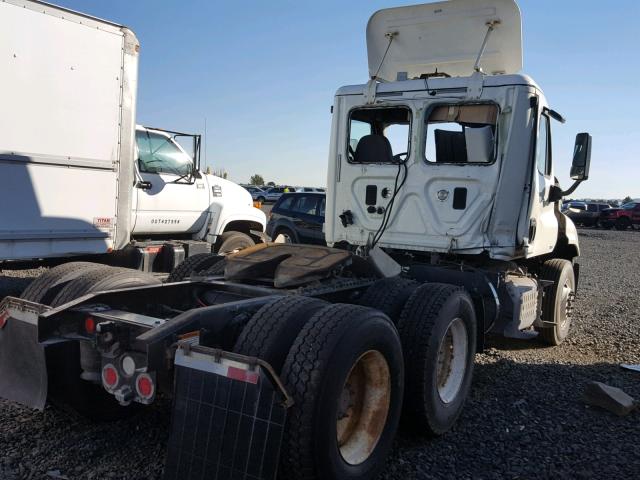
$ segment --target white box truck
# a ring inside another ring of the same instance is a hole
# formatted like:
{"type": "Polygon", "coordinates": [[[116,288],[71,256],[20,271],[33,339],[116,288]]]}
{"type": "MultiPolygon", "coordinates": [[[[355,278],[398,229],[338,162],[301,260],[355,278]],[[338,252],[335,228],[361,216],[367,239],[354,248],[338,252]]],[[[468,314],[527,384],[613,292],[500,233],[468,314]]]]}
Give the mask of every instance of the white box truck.
{"type": "Polygon", "coordinates": [[[120,25],[36,1],[11,0],[0,3],[0,49],[2,77],[0,132],[0,262],[101,254],[100,261],[149,270],[170,270],[186,256],[204,252],[232,251],[258,242],[266,224],[265,214],[254,207],[250,194],[234,183],[199,171],[199,136],[193,136],[194,148],[189,154],[179,145],[185,134],[136,126],[136,101],[139,43],[132,31],[120,25]]]}

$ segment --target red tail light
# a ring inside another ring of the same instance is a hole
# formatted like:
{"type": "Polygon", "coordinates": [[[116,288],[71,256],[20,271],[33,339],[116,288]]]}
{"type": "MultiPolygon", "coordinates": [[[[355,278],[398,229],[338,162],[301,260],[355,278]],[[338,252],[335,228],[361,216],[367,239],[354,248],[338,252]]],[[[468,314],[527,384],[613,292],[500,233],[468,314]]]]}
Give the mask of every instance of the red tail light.
{"type": "Polygon", "coordinates": [[[84,326],[86,333],[90,334],[94,334],[96,329],[96,324],[94,318],[90,316],[86,317],[86,318],[84,322],[84,326]]]}
{"type": "Polygon", "coordinates": [[[142,373],[138,376],[136,380],[136,390],[139,396],[145,399],[150,399],[154,394],[155,390],[155,386],[151,377],[147,374],[142,373]]]}
{"type": "Polygon", "coordinates": [[[112,364],[108,364],[103,367],[102,372],[102,378],[104,386],[108,389],[113,389],[118,385],[119,381],[119,375],[116,368],[112,364]]]}

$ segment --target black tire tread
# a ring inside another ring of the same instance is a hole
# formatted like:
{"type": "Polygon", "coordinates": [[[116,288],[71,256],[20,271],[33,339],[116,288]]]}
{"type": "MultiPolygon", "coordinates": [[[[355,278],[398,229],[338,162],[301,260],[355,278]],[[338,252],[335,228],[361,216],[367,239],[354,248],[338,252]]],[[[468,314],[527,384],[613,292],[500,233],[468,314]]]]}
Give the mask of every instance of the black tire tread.
{"type": "Polygon", "coordinates": [[[426,431],[433,436],[442,433],[435,430],[423,413],[424,398],[423,383],[424,374],[422,368],[426,360],[427,351],[438,315],[444,305],[450,297],[460,291],[464,291],[464,287],[441,283],[426,283],[414,291],[407,301],[399,319],[398,328],[402,344],[405,366],[405,391],[403,409],[403,414],[406,422],[426,431]]]}
{"type": "Polygon", "coordinates": [[[397,324],[402,310],[408,298],[420,284],[414,280],[402,277],[390,277],[378,281],[371,286],[367,290],[360,299],[359,304],[365,306],[380,310],[392,319],[397,324]]]}
{"type": "Polygon", "coordinates": [[[220,260],[220,256],[210,253],[200,253],[188,257],[174,268],[166,279],[166,283],[169,283],[182,281],[189,277],[193,272],[207,269],[216,263],[220,260]]]}
{"type": "Polygon", "coordinates": [[[89,293],[98,291],[137,286],[151,285],[161,283],[159,279],[147,273],[131,269],[115,267],[104,267],[84,274],[68,283],[56,296],[50,304],[55,307],[64,304],[89,293]]]}
{"type": "Polygon", "coordinates": [[[290,410],[284,435],[283,444],[286,454],[282,456],[283,478],[290,480],[301,480],[315,478],[313,462],[313,440],[304,427],[312,424],[315,412],[314,399],[319,390],[323,375],[319,371],[330,362],[332,349],[327,347],[333,345],[350,325],[349,320],[355,317],[357,313],[367,308],[358,305],[332,304],[316,312],[302,329],[290,350],[284,365],[282,375],[286,390],[292,395],[295,404],[290,410]]]}
{"type": "Polygon", "coordinates": [[[270,363],[277,373],[280,373],[290,347],[304,325],[316,311],[328,305],[326,301],[298,295],[281,298],[269,303],[258,310],[244,327],[234,347],[233,351],[240,354],[259,358],[270,363]],[[282,343],[287,343],[286,350],[282,343]]]}
{"type": "Polygon", "coordinates": [[[34,280],[23,292],[20,298],[34,302],[41,303],[50,289],[56,286],[74,279],[88,271],[99,268],[104,267],[104,265],[88,262],[69,262],[52,268],[45,272],[34,280]]]}

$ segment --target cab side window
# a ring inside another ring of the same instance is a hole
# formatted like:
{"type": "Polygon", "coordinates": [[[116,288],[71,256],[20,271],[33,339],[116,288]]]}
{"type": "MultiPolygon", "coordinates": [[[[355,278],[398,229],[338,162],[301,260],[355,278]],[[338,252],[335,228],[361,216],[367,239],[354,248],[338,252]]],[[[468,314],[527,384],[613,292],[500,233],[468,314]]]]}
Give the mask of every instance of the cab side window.
{"type": "Polygon", "coordinates": [[[536,163],[538,171],[542,174],[547,176],[551,174],[551,147],[549,118],[545,115],[540,115],[538,135],[536,146],[536,163]]]}
{"type": "Polygon", "coordinates": [[[146,131],[136,131],[136,140],[139,154],[138,163],[140,171],[147,173],[166,173],[183,176],[190,173],[193,169],[193,163],[190,157],[166,136],[157,133],[146,131]]]}
{"type": "Polygon", "coordinates": [[[318,216],[324,217],[325,215],[326,202],[326,198],[323,197],[320,202],[319,206],[318,207],[318,216]]]}

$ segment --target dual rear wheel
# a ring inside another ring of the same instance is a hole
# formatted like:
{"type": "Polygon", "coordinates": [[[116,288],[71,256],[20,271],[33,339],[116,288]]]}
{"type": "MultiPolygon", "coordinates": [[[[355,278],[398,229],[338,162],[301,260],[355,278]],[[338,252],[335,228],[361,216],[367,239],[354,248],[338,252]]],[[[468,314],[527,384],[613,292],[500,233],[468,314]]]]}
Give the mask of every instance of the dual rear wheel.
{"type": "Polygon", "coordinates": [[[442,434],[451,427],[459,415],[470,387],[475,349],[476,321],[471,300],[463,288],[441,284],[420,284],[402,279],[384,279],[367,298],[377,299],[395,320],[381,310],[358,305],[330,304],[320,300],[296,296],[284,297],[263,307],[249,320],[236,343],[235,352],[269,361],[280,376],[295,403],[290,409],[281,454],[281,473],[285,479],[309,479],[332,478],[357,479],[374,478],[383,468],[402,415],[425,434],[442,434]],[[403,297],[401,309],[385,291],[393,291],[403,297]]]}

